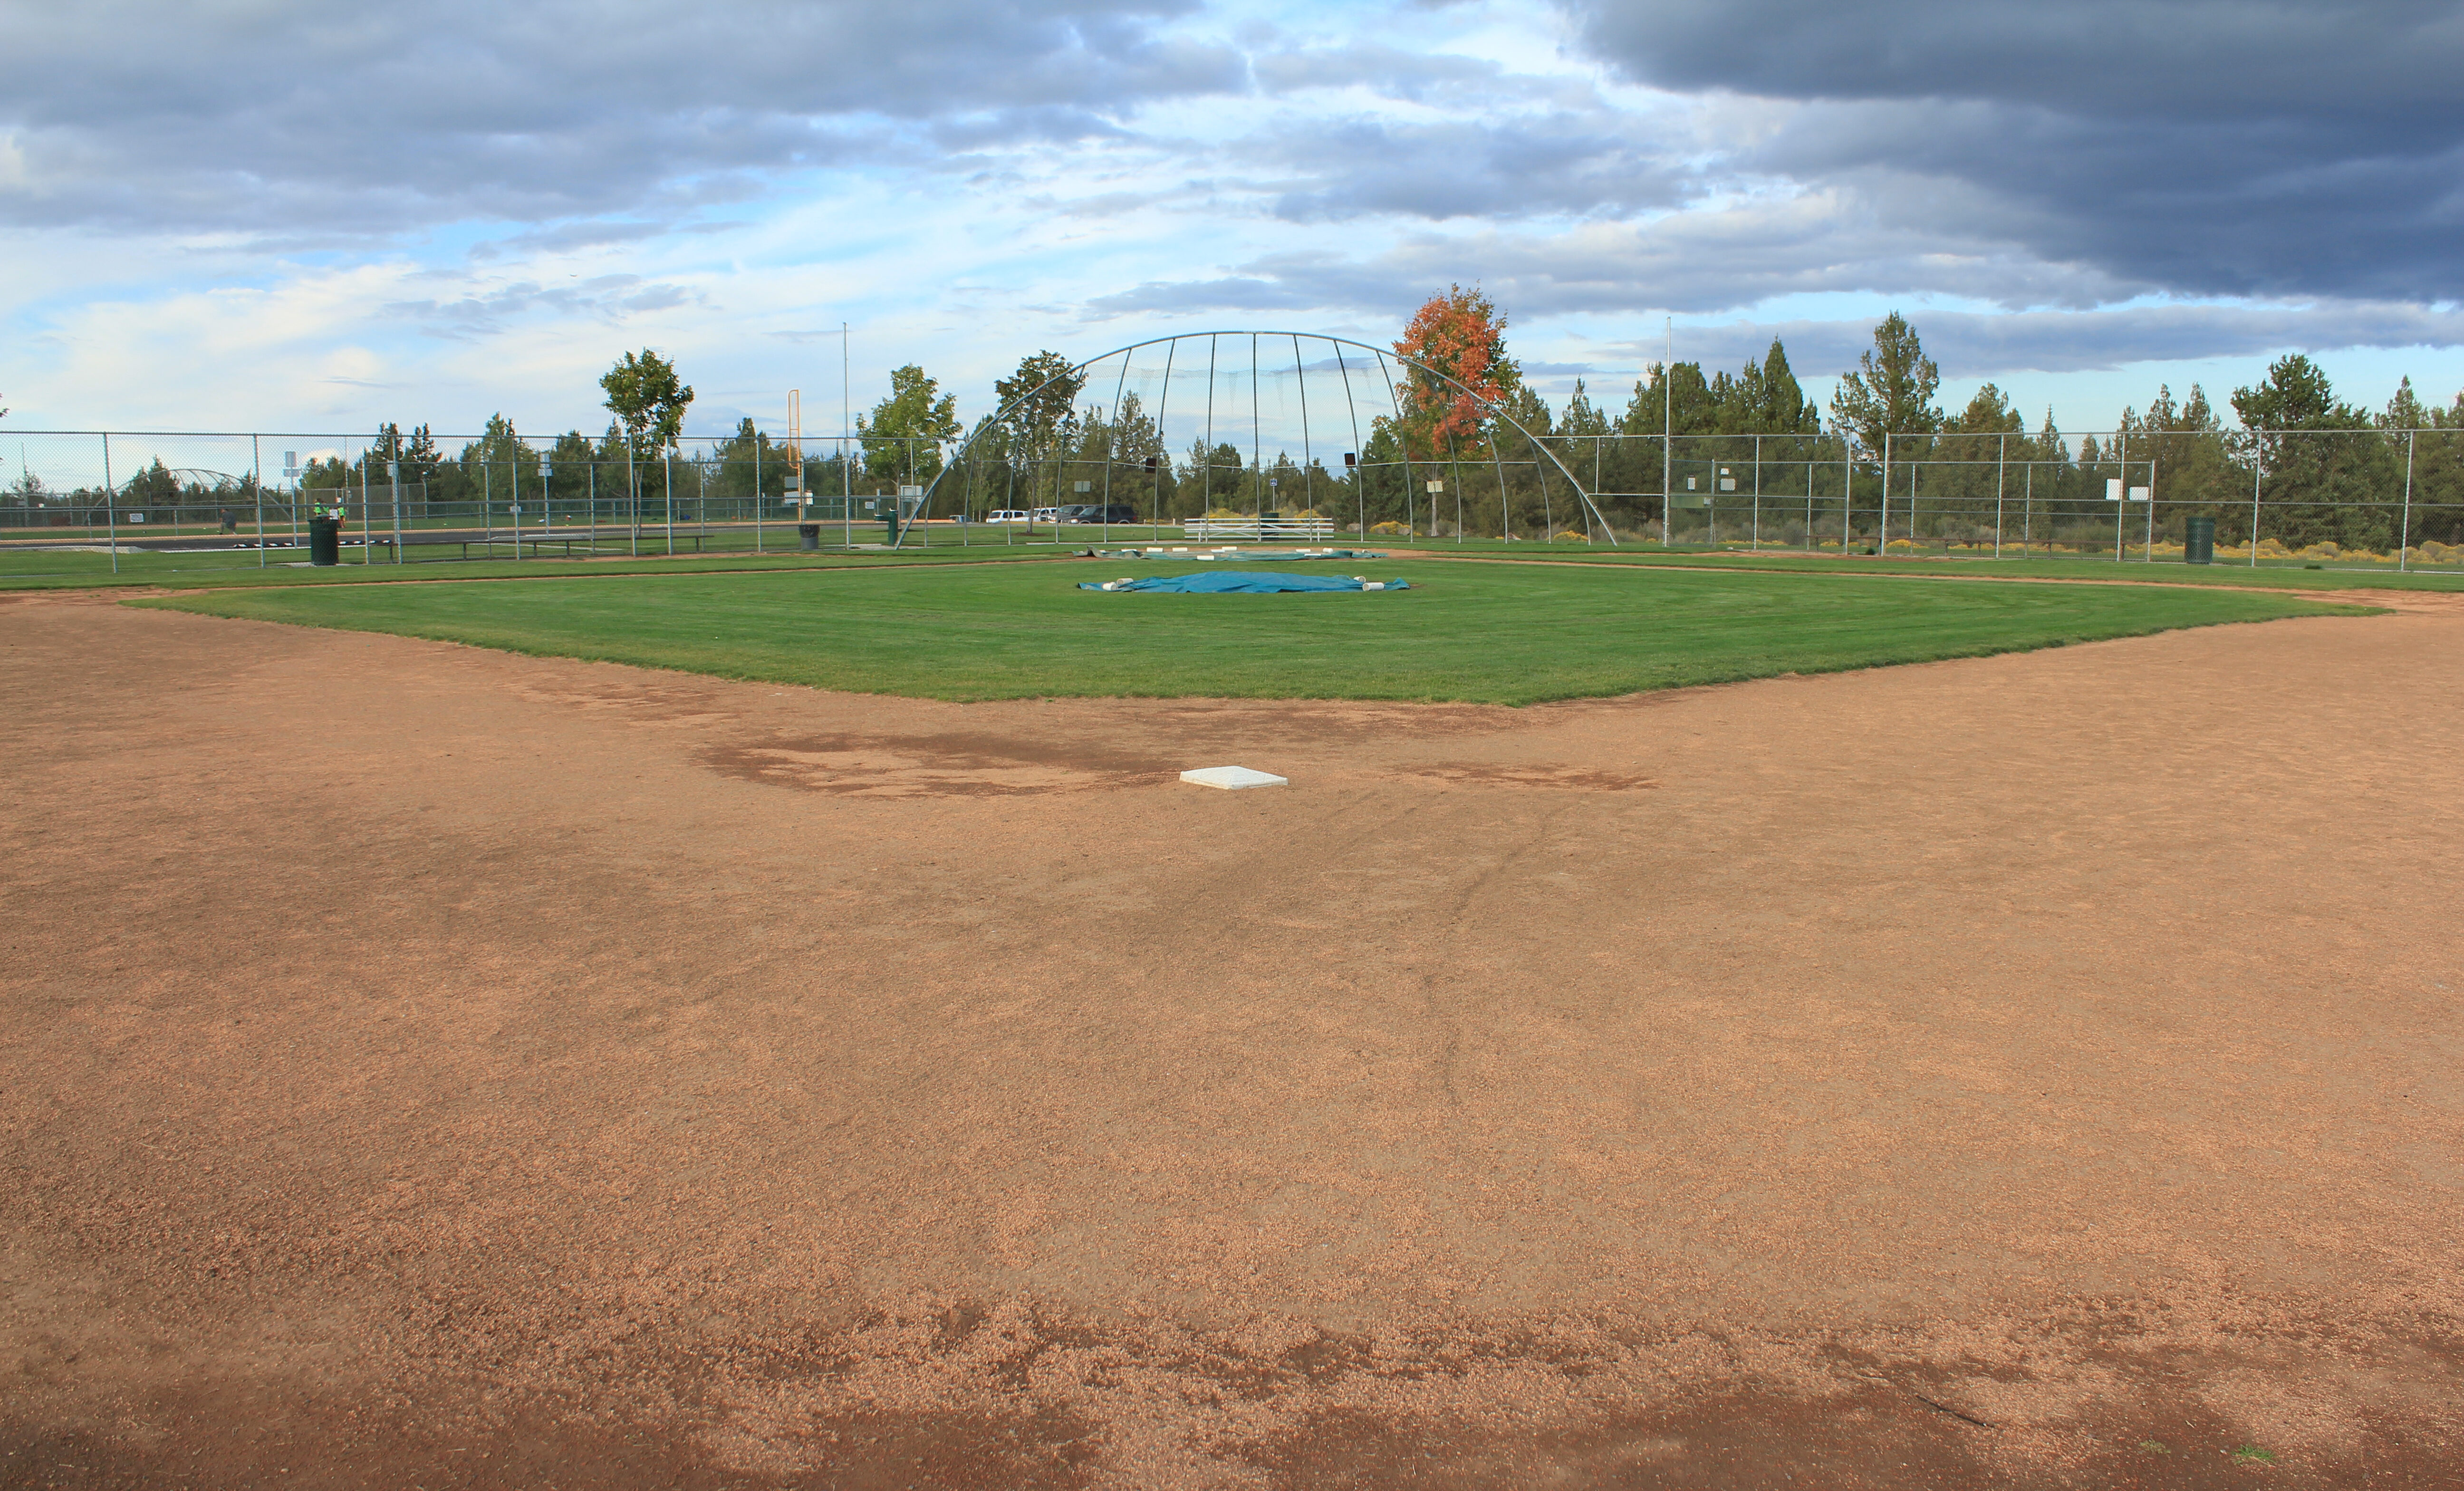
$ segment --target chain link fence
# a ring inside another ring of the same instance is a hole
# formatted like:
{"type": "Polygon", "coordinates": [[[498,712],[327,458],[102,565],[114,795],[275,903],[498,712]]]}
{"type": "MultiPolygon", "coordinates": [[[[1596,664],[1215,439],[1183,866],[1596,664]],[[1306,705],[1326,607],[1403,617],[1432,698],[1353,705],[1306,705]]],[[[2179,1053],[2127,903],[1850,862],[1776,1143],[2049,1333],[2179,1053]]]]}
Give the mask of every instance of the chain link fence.
{"type": "Polygon", "coordinates": [[[1368,540],[1664,545],[1675,549],[2185,563],[2197,521],[2213,524],[2213,563],[2365,570],[2464,570],[2464,428],[1890,436],[1881,451],[1853,449],[1832,434],[1544,434],[1545,454],[1510,431],[1434,462],[1372,449],[1327,455],[1179,453],[1120,438],[1094,410],[1068,451],[1014,454],[999,440],[977,440],[954,466],[941,443],[876,437],[786,440],[751,429],[641,457],[574,434],[540,441],[502,432],[414,443],[329,434],[12,431],[0,435],[0,545],[10,549],[221,553],[232,564],[303,563],[312,515],[340,516],[345,564],[846,548],[1170,540],[1212,512],[1304,514],[1368,540]]]}

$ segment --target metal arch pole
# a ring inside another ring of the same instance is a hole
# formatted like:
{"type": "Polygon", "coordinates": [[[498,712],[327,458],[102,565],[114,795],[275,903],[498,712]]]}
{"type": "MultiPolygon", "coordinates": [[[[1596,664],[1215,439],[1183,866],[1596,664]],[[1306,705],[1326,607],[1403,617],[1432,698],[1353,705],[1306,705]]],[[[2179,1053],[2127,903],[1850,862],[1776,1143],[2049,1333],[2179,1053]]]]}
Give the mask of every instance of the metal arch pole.
{"type": "Polygon", "coordinates": [[[1166,422],[1171,379],[1177,338],[1167,341],[1167,362],[1159,396],[1156,419],[1158,453],[1154,489],[1151,498],[1151,543],[1160,543],[1160,501],[1165,473],[1171,458],[1166,422]]]}
{"type": "Polygon", "coordinates": [[[1508,544],[1512,542],[1502,455],[1496,429],[1492,428],[1489,434],[1489,442],[1499,488],[1501,512],[1501,531],[1503,541],[1508,544]]]}
{"type": "Polygon", "coordinates": [[[1396,409],[1397,444],[1401,455],[1407,513],[1405,537],[1408,541],[1414,537],[1417,524],[1417,514],[1407,432],[1402,428],[1399,397],[1396,392],[1391,374],[1386,368],[1383,352],[1376,353],[1381,375],[1389,388],[1390,402],[1396,409]]]}
{"type": "Polygon", "coordinates": [[[1314,512],[1313,477],[1311,473],[1312,452],[1311,439],[1307,411],[1305,365],[1298,345],[1297,333],[1291,335],[1295,356],[1296,383],[1304,433],[1304,458],[1302,466],[1304,480],[1304,494],[1308,511],[1314,512]]]}
{"type": "Polygon", "coordinates": [[[1214,445],[1212,438],[1212,420],[1218,372],[1218,334],[1210,333],[1208,401],[1203,443],[1204,454],[1201,465],[1201,532],[1204,515],[1212,510],[1212,478],[1214,445]]]}
{"type": "MultiPolygon", "coordinates": [[[[1255,515],[1263,524],[1263,505],[1265,490],[1262,483],[1263,450],[1259,369],[1258,334],[1252,333],[1250,338],[1252,346],[1253,460],[1250,474],[1255,515]]],[[[1264,535],[1263,525],[1259,530],[1261,539],[1264,535]]]]}
{"type": "MultiPolygon", "coordinates": [[[[1358,431],[1356,404],[1349,386],[1348,367],[1340,344],[1335,344],[1338,367],[1346,397],[1347,412],[1353,435],[1353,447],[1357,456],[1364,456],[1358,431]]],[[[1369,531],[1365,508],[1365,487],[1367,467],[1364,461],[1348,475],[1354,487],[1357,523],[1357,530],[1365,546],[1369,531]]]]}
{"type": "Polygon", "coordinates": [[[1454,432],[1446,432],[1446,484],[1454,488],[1454,547],[1463,547],[1463,452],[1454,439],[1454,432]]]}
{"type": "Polygon", "coordinates": [[[1103,491],[1105,510],[1102,525],[1102,542],[1109,543],[1110,513],[1110,482],[1117,457],[1122,416],[1121,397],[1125,385],[1130,353],[1126,350],[1122,354],[1122,370],[1116,382],[1115,399],[1111,411],[1111,431],[1108,435],[1106,467],[1103,491]]]}
{"type": "Polygon", "coordinates": [[[2413,501],[2415,445],[2417,431],[2408,428],[2405,494],[2399,532],[2399,573],[2409,571],[2409,511],[2413,501]]]}

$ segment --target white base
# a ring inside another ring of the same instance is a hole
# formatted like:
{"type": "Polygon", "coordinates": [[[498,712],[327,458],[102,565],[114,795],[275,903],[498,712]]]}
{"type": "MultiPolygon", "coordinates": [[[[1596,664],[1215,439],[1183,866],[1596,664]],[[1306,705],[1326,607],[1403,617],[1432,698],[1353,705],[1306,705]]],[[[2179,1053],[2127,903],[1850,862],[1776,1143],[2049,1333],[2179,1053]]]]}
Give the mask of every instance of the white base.
{"type": "Polygon", "coordinates": [[[1184,770],[1179,779],[1185,783],[1227,790],[1288,786],[1287,778],[1237,766],[1184,770]]]}

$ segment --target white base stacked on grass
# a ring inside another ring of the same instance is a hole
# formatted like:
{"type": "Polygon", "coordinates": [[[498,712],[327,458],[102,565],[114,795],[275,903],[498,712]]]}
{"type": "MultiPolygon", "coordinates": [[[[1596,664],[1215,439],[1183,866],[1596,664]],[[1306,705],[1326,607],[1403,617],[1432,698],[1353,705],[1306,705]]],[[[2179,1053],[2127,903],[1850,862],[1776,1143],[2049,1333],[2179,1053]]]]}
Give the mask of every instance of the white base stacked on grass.
{"type": "Polygon", "coordinates": [[[1183,770],[1179,779],[1185,783],[1227,790],[1265,787],[1278,787],[1289,785],[1286,778],[1237,766],[1183,770]]]}
{"type": "Polygon", "coordinates": [[[1336,530],[1333,522],[1328,519],[1213,519],[1192,518],[1183,521],[1185,537],[1195,540],[1287,541],[1333,537],[1336,530]]]}

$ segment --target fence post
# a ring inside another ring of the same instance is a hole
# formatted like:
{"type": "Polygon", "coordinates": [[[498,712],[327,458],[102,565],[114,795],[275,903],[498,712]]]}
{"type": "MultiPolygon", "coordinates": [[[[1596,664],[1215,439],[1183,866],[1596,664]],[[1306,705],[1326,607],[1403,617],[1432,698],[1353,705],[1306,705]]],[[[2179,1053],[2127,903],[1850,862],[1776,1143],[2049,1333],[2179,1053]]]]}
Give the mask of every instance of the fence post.
{"type": "Polygon", "coordinates": [[[2115,445],[2118,476],[2121,480],[2121,501],[2116,503],[2116,564],[2122,563],[2124,544],[2127,496],[2126,462],[2126,432],[2117,433],[2115,445]]]}
{"type": "MultiPolygon", "coordinates": [[[[2023,533],[2022,547],[2024,560],[2027,548],[2033,540],[2033,473],[2035,462],[2033,458],[2027,462],[2023,476],[2023,533]]],[[[2051,558],[2051,545],[2049,540],[2048,557],[2051,558]]]]}
{"type": "Polygon", "coordinates": [[[2001,556],[2004,524],[2008,433],[2000,434],[1997,456],[1996,528],[1993,557],[1998,561],[2001,556]]]}
{"type": "Polygon", "coordinates": [[[1891,434],[1886,431],[1881,474],[1882,478],[1880,514],[1878,518],[1878,537],[1877,557],[1887,559],[1887,508],[1888,499],[1891,434]]]}
{"type": "MultiPolygon", "coordinates": [[[[2157,484],[2156,460],[2151,456],[2149,460],[2150,472],[2147,505],[2146,533],[2143,555],[2143,563],[2153,564],[2153,542],[2154,515],[2157,503],[2156,491],[2157,484]]],[[[2125,478],[2125,497],[2128,490],[2125,478]]]]}
{"type": "Polygon", "coordinates": [[[110,464],[109,437],[107,433],[101,435],[103,473],[105,479],[105,498],[107,527],[107,545],[110,556],[111,573],[118,574],[116,528],[116,501],[110,464]]]}
{"type": "Polygon", "coordinates": [[[2263,429],[2254,432],[2254,456],[2253,524],[2249,540],[2249,567],[2255,569],[2256,566],[2259,538],[2260,507],[2260,486],[2264,461],[2263,429]]]}
{"type": "Polygon", "coordinates": [[[1762,436],[1758,434],[1754,438],[1753,507],[1751,547],[1758,554],[1760,546],[1759,533],[1760,518],[1759,512],[1761,451],[1762,436]]]}
{"type": "Polygon", "coordinates": [[[2405,496],[2399,534],[2399,573],[2409,570],[2409,510],[2412,503],[2414,477],[2414,452],[2417,431],[2408,429],[2407,434],[2407,459],[2405,496]]]}
{"type": "Polygon", "coordinates": [[[261,434],[252,434],[252,470],[255,505],[255,536],[260,561],[260,568],[266,567],[263,512],[263,495],[261,451],[261,434]]]}

